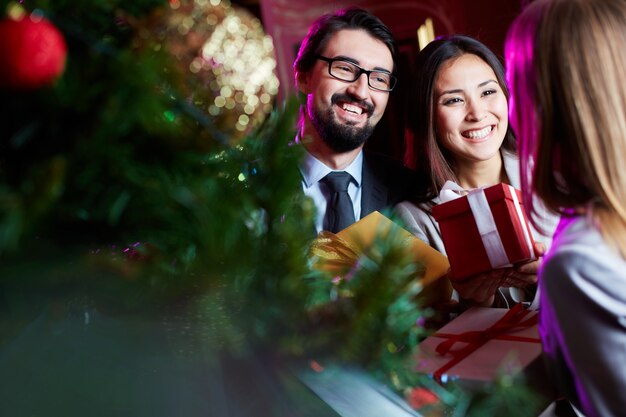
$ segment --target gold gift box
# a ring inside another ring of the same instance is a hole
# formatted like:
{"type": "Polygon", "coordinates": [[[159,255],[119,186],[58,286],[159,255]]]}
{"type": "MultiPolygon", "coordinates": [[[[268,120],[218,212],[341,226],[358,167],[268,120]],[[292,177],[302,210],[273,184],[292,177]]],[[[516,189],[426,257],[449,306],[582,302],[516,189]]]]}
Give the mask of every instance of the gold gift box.
{"type": "Polygon", "coordinates": [[[312,246],[311,253],[316,258],[315,267],[333,274],[341,275],[355,266],[360,256],[371,248],[377,237],[385,238],[389,236],[400,241],[416,263],[422,267],[416,275],[423,287],[419,297],[422,306],[431,306],[441,302],[449,301],[452,293],[452,287],[446,275],[449,269],[449,263],[447,257],[425,243],[377,211],[375,211],[343,230],[335,234],[328,232],[321,232],[312,246]]]}

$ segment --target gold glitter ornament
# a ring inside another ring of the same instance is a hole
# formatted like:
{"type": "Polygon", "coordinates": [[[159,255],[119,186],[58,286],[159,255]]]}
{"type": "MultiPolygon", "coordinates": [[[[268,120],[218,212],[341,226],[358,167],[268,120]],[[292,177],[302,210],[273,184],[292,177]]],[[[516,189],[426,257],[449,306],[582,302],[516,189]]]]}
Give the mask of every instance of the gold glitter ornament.
{"type": "Polygon", "coordinates": [[[246,10],[222,0],[170,0],[169,4],[159,9],[143,23],[137,32],[136,46],[166,52],[173,60],[177,79],[175,87],[188,103],[194,106],[234,143],[261,123],[273,108],[270,104],[278,92],[279,83],[276,73],[276,63],[272,39],[265,32],[260,21],[246,10]]]}

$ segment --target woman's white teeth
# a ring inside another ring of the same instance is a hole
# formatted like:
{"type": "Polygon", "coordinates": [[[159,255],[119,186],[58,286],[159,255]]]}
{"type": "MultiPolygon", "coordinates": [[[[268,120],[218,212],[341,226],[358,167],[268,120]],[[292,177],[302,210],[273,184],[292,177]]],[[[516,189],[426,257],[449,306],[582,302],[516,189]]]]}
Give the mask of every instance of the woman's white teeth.
{"type": "Polygon", "coordinates": [[[491,131],[492,130],[492,126],[488,126],[480,130],[476,130],[464,132],[464,136],[474,139],[480,139],[488,135],[491,131]]]}
{"type": "Polygon", "coordinates": [[[361,114],[363,110],[361,107],[352,105],[347,103],[344,103],[342,108],[344,110],[358,114],[361,114]]]}

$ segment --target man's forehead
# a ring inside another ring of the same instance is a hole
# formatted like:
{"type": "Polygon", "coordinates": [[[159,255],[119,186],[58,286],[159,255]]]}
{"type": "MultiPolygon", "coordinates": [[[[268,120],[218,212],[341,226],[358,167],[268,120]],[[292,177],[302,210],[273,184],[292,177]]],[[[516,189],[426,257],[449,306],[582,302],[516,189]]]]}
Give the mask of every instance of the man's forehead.
{"type": "Polygon", "coordinates": [[[393,61],[391,53],[385,43],[363,30],[345,29],[337,32],[330,37],[321,55],[331,58],[341,57],[348,58],[364,68],[379,68],[391,71],[393,68],[393,61]]]}

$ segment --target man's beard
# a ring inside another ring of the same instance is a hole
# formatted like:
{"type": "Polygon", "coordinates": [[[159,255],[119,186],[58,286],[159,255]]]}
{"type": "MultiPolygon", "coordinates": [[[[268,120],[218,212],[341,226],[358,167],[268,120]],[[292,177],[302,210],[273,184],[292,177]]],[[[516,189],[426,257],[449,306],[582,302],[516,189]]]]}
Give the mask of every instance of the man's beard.
{"type": "MultiPolygon", "coordinates": [[[[372,134],[375,127],[370,123],[369,119],[364,127],[360,127],[339,123],[335,118],[332,107],[325,111],[321,111],[314,107],[311,116],[312,122],[322,140],[334,151],[340,153],[351,151],[363,145],[372,134]]],[[[343,95],[334,95],[330,101],[334,105],[339,98],[347,102],[354,101],[343,95]]],[[[372,113],[371,105],[368,105],[368,114],[372,113]]]]}

